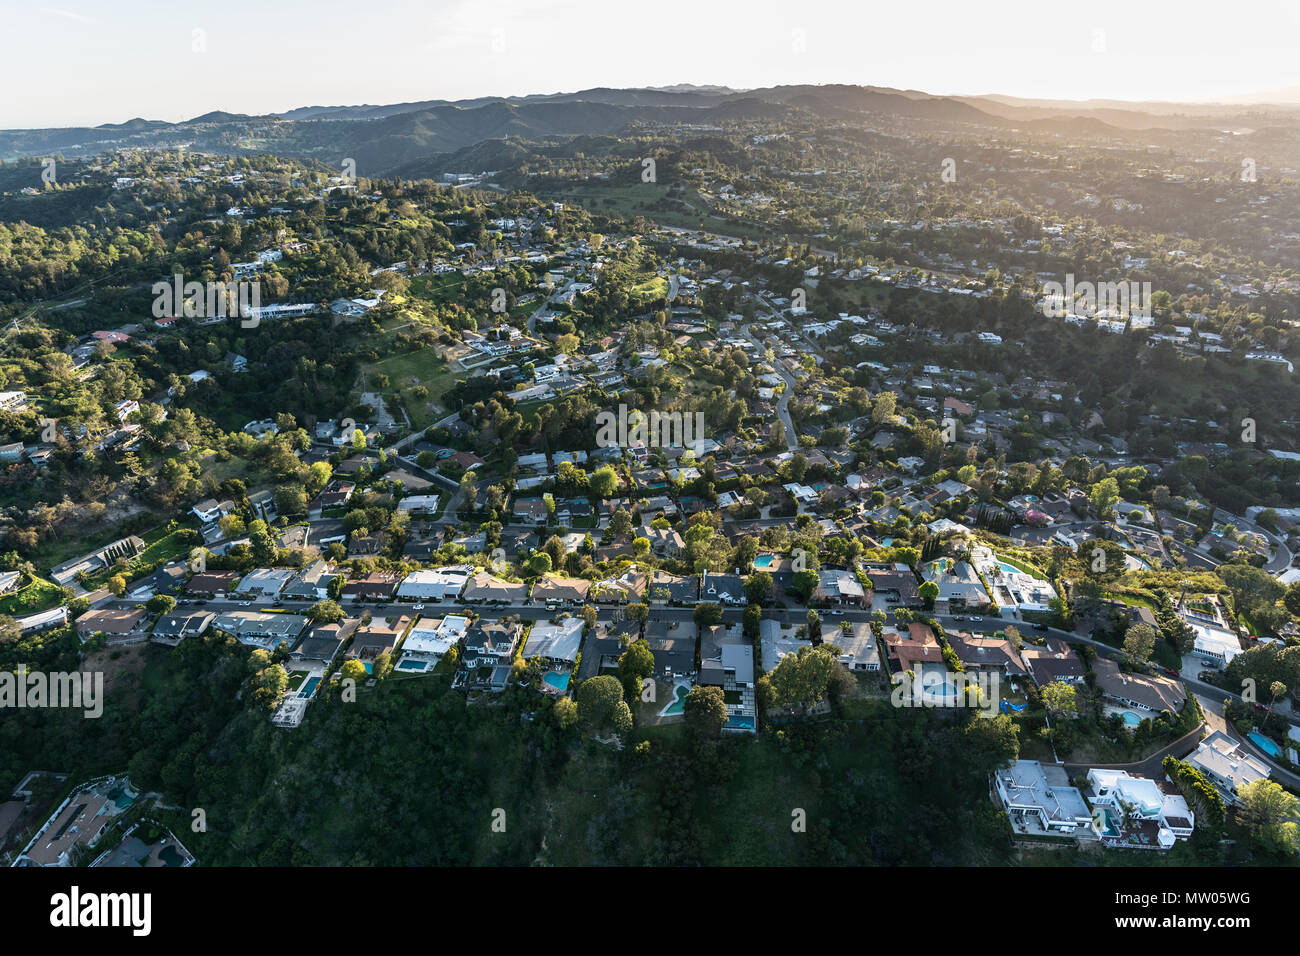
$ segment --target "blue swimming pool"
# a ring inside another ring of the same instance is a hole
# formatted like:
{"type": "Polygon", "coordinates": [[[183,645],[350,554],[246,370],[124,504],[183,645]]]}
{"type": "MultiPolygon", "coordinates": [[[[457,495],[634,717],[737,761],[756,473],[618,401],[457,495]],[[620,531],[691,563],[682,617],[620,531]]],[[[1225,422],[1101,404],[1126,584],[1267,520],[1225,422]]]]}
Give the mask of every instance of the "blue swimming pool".
{"type": "Polygon", "coordinates": [[[1116,820],[1112,812],[1107,808],[1102,807],[1095,810],[1095,820],[1100,831],[1105,836],[1109,836],[1114,837],[1119,835],[1120,831],[1116,820]]]}
{"type": "Polygon", "coordinates": [[[315,689],[320,682],[320,678],[313,676],[306,683],[303,687],[299,696],[304,697],[311,697],[315,689]]]}
{"type": "Polygon", "coordinates": [[[753,730],[755,726],[755,718],[750,716],[734,715],[728,721],[726,726],[730,728],[753,730]]]}
{"type": "Polygon", "coordinates": [[[397,670],[416,671],[423,671],[427,670],[428,664],[424,661],[409,659],[403,659],[397,666],[397,670]]]}
{"type": "Polygon", "coordinates": [[[1275,758],[1280,755],[1280,748],[1272,740],[1257,732],[1253,731],[1246,736],[1262,750],[1270,756],[1275,758]]]}
{"type": "Polygon", "coordinates": [[[776,561],[776,556],[772,554],[763,554],[756,557],[753,563],[755,568],[762,569],[770,567],[776,561]]]}
{"type": "Polygon", "coordinates": [[[1122,718],[1124,723],[1129,726],[1136,726],[1141,723],[1142,718],[1137,714],[1131,711],[1122,711],[1122,718]]]}
{"type": "Polygon", "coordinates": [[[562,673],[553,671],[545,674],[542,680],[548,685],[562,692],[567,690],[570,680],[570,674],[566,672],[562,673]]]}

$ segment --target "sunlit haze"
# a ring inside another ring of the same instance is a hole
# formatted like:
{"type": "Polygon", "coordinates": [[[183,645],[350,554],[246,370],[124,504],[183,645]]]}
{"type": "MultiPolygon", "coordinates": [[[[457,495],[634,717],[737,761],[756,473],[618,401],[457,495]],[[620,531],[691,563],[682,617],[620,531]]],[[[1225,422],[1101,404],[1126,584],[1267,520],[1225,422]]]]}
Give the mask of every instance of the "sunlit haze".
{"type": "Polygon", "coordinates": [[[743,11],[686,0],[613,4],[603,0],[536,0],[532,2],[274,2],[172,3],[148,0],[103,3],[66,1],[54,6],[23,5],[5,12],[6,101],[0,108],[0,126],[7,128],[94,125],[140,117],[176,122],[212,110],[262,114],[312,105],[348,105],[692,83],[747,88],[785,84],[842,83],[916,89],[939,94],[998,94],[1034,98],[1196,101],[1300,98],[1296,51],[1300,44],[1300,3],[1269,0],[1234,6],[1195,0],[1176,4],[1008,2],[995,14],[983,5],[949,0],[914,4],[758,0],[743,11]]]}

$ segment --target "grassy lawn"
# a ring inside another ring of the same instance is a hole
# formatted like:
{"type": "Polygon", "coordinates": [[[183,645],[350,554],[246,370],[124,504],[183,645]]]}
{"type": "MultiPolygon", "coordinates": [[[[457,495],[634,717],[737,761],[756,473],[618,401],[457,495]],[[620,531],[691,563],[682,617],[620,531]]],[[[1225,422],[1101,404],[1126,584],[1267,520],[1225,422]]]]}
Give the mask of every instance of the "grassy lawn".
{"type": "MultiPolygon", "coordinates": [[[[191,547],[183,539],[183,532],[192,529],[182,528],[168,533],[165,527],[159,527],[140,536],[146,545],[145,549],[128,562],[126,573],[128,580],[141,576],[150,570],[188,555],[191,547]]],[[[116,573],[111,566],[93,575],[87,575],[86,586],[92,589],[107,582],[116,573]]]]}
{"type": "Polygon", "coordinates": [[[441,303],[446,303],[458,298],[465,279],[459,272],[435,274],[412,277],[410,281],[410,291],[413,296],[441,303]]]}
{"type": "Polygon", "coordinates": [[[765,233],[763,227],[714,218],[696,191],[690,190],[684,197],[668,199],[660,183],[604,183],[593,180],[547,196],[582,204],[589,212],[606,213],[614,212],[630,218],[638,215],[670,227],[698,229],[743,238],[761,238],[765,233]]]}
{"type": "Polygon", "coordinates": [[[0,599],[0,613],[11,615],[26,615],[49,609],[57,605],[61,599],[62,592],[58,585],[43,578],[35,577],[17,591],[0,599]]]}
{"type": "Polygon", "coordinates": [[[364,367],[367,377],[379,373],[387,375],[391,381],[390,389],[395,389],[415,428],[425,429],[443,416],[440,403],[442,396],[455,384],[457,377],[450,370],[446,362],[431,347],[415,352],[391,357],[364,367]],[[427,398],[419,399],[414,394],[414,389],[421,384],[430,391],[427,398]]]}

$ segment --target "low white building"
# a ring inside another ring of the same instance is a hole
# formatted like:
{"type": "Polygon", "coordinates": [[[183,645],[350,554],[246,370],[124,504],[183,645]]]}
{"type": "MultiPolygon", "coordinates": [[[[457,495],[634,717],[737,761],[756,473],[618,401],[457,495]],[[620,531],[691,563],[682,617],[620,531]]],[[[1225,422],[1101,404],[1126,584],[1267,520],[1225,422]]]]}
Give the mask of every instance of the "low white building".
{"type": "Polygon", "coordinates": [[[1103,843],[1133,847],[1170,849],[1178,839],[1186,840],[1192,835],[1195,821],[1194,814],[1180,793],[1166,793],[1155,780],[1133,776],[1122,770],[1093,769],[1088,772],[1089,790],[1088,798],[1094,808],[1094,825],[1103,843]]]}
{"type": "Polygon", "coordinates": [[[423,600],[453,600],[460,595],[469,579],[475,572],[474,566],[464,565],[412,572],[398,585],[397,596],[401,598],[423,600]]]}

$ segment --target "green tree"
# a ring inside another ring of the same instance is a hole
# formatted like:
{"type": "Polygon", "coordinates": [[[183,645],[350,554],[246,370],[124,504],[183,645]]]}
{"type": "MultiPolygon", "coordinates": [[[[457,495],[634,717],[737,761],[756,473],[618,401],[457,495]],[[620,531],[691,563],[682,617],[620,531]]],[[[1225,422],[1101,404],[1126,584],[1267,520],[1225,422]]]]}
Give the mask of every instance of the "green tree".
{"type": "Polygon", "coordinates": [[[1115,504],[1119,499],[1118,483],[1114,478],[1106,477],[1092,486],[1089,495],[1090,503],[1100,517],[1106,517],[1113,509],[1115,504]]]}
{"type": "Polygon", "coordinates": [[[646,640],[637,640],[630,644],[619,658],[618,665],[618,673],[626,697],[631,700],[637,700],[641,693],[643,679],[654,673],[654,656],[646,640]]]}
{"type": "Polygon", "coordinates": [[[722,688],[715,686],[695,685],[688,694],[683,705],[683,712],[687,725],[698,735],[704,737],[718,737],[729,718],[722,688]]]}
{"type": "Polygon", "coordinates": [[[1239,801],[1238,818],[1262,847],[1270,852],[1282,855],[1293,856],[1300,852],[1300,827],[1293,821],[1300,811],[1300,800],[1271,779],[1263,778],[1242,786],[1238,790],[1239,801]]]}
{"type": "Polygon", "coordinates": [[[342,667],[340,673],[341,679],[346,680],[350,679],[359,683],[364,682],[368,676],[363,662],[357,659],[352,659],[345,662],[342,667]]]}
{"type": "Polygon", "coordinates": [[[176,599],[170,595],[164,594],[158,594],[150,598],[146,605],[147,609],[152,612],[165,614],[169,613],[176,607],[177,603],[176,599]]]}
{"type": "Polygon", "coordinates": [[[1133,625],[1126,631],[1123,644],[1123,651],[1136,660],[1146,662],[1155,648],[1156,634],[1153,628],[1144,622],[1133,625]]]}
{"type": "Polygon", "coordinates": [[[340,605],[334,600],[326,599],[318,602],[309,609],[308,617],[320,623],[337,623],[345,618],[346,614],[340,605]]]}
{"type": "Polygon", "coordinates": [[[760,605],[764,603],[770,594],[773,584],[771,573],[764,571],[758,571],[751,574],[746,581],[744,586],[748,603],[752,605],[760,605]]]}
{"type": "Polygon", "coordinates": [[[924,602],[926,610],[931,610],[940,593],[940,589],[934,581],[922,581],[918,588],[918,593],[924,602]]]}
{"type": "Polygon", "coordinates": [[[1077,709],[1076,689],[1072,684],[1061,681],[1054,681],[1044,686],[1040,692],[1041,699],[1048,712],[1054,716],[1077,716],[1077,709]]]}
{"type": "Polygon", "coordinates": [[[601,675],[582,682],[575,696],[579,715],[586,726],[594,731],[611,730],[618,734],[627,733],[632,727],[631,713],[623,695],[623,686],[614,675],[601,675]]]}

